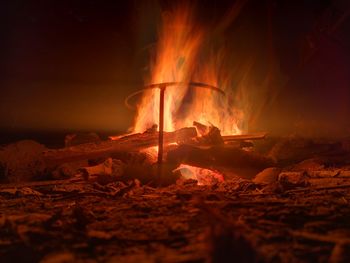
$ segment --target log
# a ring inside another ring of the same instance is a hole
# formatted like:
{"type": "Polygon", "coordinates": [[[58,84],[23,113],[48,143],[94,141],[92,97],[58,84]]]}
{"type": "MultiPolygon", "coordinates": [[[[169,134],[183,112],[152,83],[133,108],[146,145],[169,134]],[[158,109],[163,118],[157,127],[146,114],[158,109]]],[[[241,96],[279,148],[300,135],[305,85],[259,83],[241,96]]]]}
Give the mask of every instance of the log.
{"type": "Polygon", "coordinates": [[[203,135],[207,133],[209,129],[209,127],[199,122],[195,121],[193,121],[193,126],[195,126],[200,135],[203,135]]]}
{"type": "MultiPolygon", "coordinates": [[[[221,136],[224,142],[240,141],[249,140],[256,140],[265,139],[267,134],[266,132],[262,132],[258,133],[248,134],[230,135],[227,135],[221,136]]],[[[195,121],[193,121],[193,126],[196,127],[197,130],[200,135],[203,136],[207,135],[210,131],[211,129],[215,127],[216,126],[208,126],[199,122],[195,121]]]]}
{"type": "Polygon", "coordinates": [[[260,133],[248,134],[234,135],[230,135],[222,136],[224,142],[236,141],[251,140],[258,140],[265,139],[267,134],[268,133],[262,132],[260,133]]]}
{"type": "Polygon", "coordinates": [[[224,145],[217,145],[210,147],[199,147],[192,145],[179,145],[176,149],[168,151],[167,157],[167,161],[175,166],[182,164],[187,164],[200,167],[217,170],[224,173],[227,171],[231,171],[244,178],[250,179],[263,169],[274,166],[273,161],[267,157],[254,152],[248,152],[243,150],[238,147],[222,144],[224,145]]]}
{"type": "MultiPolygon", "coordinates": [[[[127,152],[131,152],[158,145],[158,132],[144,132],[146,133],[141,133],[124,136],[116,140],[102,141],[98,143],[88,143],[61,149],[53,149],[43,152],[43,158],[48,165],[56,165],[68,162],[98,158],[108,158],[112,153],[127,152]]],[[[193,126],[189,128],[183,128],[173,132],[164,132],[164,143],[182,142],[197,136],[196,130],[193,126]]]]}

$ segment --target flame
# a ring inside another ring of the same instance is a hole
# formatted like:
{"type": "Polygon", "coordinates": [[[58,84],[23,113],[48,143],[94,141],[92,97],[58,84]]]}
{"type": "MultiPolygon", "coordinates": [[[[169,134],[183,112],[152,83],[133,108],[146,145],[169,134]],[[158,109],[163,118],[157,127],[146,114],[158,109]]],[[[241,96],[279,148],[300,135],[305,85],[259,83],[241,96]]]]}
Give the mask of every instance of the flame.
{"type": "MultiPolygon", "coordinates": [[[[191,26],[193,24],[190,9],[181,11],[179,10],[175,13],[167,13],[163,14],[163,26],[160,31],[159,40],[156,46],[157,52],[151,64],[151,83],[159,83],[176,81],[189,82],[191,77],[191,72],[193,71],[200,44],[202,40],[202,33],[191,26]]],[[[138,108],[138,112],[135,124],[134,131],[138,132],[142,132],[155,123],[158,123],[159,109],[159,93],[156,89],[145,93],[141,103],[138,108]]],[[[180,104],[188,88],[184,85],[171,88],[166,90],[166,94],[164,122],[164,130],[171,131],[175,130],[175,124],[174,115],[180,104]]]]}
{"type": "MultiPolygon", "coordinates": [[[[164,119],[164,130],[169,131],[188,126],[192,126],[193,121],[197,121],[207,125],[211,124],[219,128],[222,134],[240,134],[244,116],[242,110],[235,106],[237,95],[232,90],[233,81],[230,72],[224,70],[223,63],[226,55],[224,50],[208,51],[208,35],[203,27],[196,26],[194,21],[193,10],[190,5],[176,6],[172,11],[164,13],[162,17],[162,23],[159,33],[159,38],[150,65],[150,77],[148,78],[150,83],[178,82],[185,83],[196,81],[213,85],[225,91],[226,97],[216,91],[197,88],[189,88],[186,84],[168,87],[165,92],[164,119]]],[[[159,90],[154,89],[145,92],[139,105],[134,125],[133,132],[142,132],[154,124],[158,124],[159,112],[159,90]]]]}

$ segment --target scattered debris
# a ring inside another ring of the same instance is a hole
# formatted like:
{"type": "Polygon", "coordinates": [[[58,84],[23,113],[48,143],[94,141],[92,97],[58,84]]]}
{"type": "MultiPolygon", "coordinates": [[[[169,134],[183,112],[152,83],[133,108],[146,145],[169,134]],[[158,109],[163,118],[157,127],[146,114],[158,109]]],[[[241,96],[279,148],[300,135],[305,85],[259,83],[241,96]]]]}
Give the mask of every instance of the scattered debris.
{"type": "MultiPolygon", "coordinates": [[[[88,158],[78,162],[69,163],[63,162],[49,170],[32,169],[31,163],[36,160],[39,152],[46,149],[34,142],[8,146],[1,149],[0,154],[6,151],[14,153],[1,160],[2,165],[18,154],[23,159],[8,163],[15,167],[26,164],[15,171],[24,173],[8,184],[0,184],[0,258],[5,262],[12,262],[16,260],[36,262],[72,262],[141,260],[176,262],[231,262],[233,258],[239,262],[299,262],[303,261],[320,262],[348,262],[348,254],[350,226],[347,222],[350,215],[350,165],[342,145],[335,142],[313,141],[309,139],[292,138],[283,143],[261,141],[248,145],[244,139],[239,144],[191,145],[183,141],[168,148],[166,160],[162,166],[163,176],[170,181],[163,187],[151,180],[157,176],[159,167],[153,160],[156,149],[141,151],[114,152],[109,156],[100,155],[92,161],[88,158]],[[51,172],[51,178],[67,178],[59,180],[28,182],[21,179],[34,180],[33,171],[41,173],[51,172]],[[273,149],[276,163],[266,156],[273,149]],[[175,183],[179,177],[171,173],[174,169],[183,179],[175,183]],[[25,147],[35,147],[34,153],[25,147]],[[77,175],[80,170],[86,177],[77,175]],[[246,176],[249,168],[252,176],[246,176]],[[250,152],[241,148],[250,147],[250,152]]],[[[75,151],[89,150],[87,143],[79,146],[71,146],[68,155],[73,156],[75,151]]],[[[157,136],[157,131],[150,131],[143,136],[157,136]]]]}

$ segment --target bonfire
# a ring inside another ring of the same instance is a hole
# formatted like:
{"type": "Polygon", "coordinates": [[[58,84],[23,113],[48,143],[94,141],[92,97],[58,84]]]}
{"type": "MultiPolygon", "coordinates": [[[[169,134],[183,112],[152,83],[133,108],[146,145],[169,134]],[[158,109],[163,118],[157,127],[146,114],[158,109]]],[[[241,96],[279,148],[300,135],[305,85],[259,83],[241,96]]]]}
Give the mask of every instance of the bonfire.
{"type": "MultiPolygon", "coordinates": [[[[232,51],[219,36],[234,22],[248,1],[238,0],[214,28],[196,20],[195,7],[188,3],[172,5],[163,9],[156,42],[147,50],[149,61],[145,67],[144,84],[125,98],[125,106],[134,111],[134,122],[128,131],[102,138],[96,133],[66,134],[64,147],[50,148],[29,139],[2,146],[0,153],[0,180],[0,262],[259,262],[349,262],[350,230],[349,220],[350,180],[350,141],[347,137],[329,138],[309,137],[299,133],[277,136],[256,128],[255,123],[268,101],[275,99],[269,88],[279,82],[273,53],[271,12],[273,5],[267,0],[268,61],[266,77],[259,86],[270,98],[257,100],[251,91],[258,86],[252,79],[253,59],[248,59],[237,68],[232,67],[232,51]]],[[[338,27],[348,16],[347,12],[334,24],[338,27]]]]}

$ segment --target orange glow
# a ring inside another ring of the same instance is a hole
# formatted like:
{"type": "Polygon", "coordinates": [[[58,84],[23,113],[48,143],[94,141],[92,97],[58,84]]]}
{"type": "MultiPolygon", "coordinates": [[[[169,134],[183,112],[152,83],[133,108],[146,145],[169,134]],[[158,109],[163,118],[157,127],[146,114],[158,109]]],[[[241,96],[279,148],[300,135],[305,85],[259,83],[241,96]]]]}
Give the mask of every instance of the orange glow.
{"type": "Polygon", "coordinates": [[[147,156],[149,161],[153,163],[156,163],[157,161],[158,150],[158,146],[152,146],[154,147],[149,147],[144,149],[139,152],[141,152],[145,153],[147,156]]]}
{"type": "MultiPolygon", "coordinates": [[[[189,88],[186,84],[168,87],[165,92],[164,121],[164,131],[171,131],[184,127],[192,126],[193,121],[197,121],[207,125],[211,124],[219,128],[223,135],[234,134],[240,134],[243,118],[243,112],[235,107],[233,99],[238,94],[232,94],[232,79],[228,78],[229,74],[224,74],[223,62],[225,58],[225,52],[221,51],[215,52],[208,52],[208,36],[205,29],[194,24],[192,9],[188,6],[182,6],[174,9],[170,12],[163,14],[159,37],[150,66],[150,72],[149,83],[177,82],[186,83],[193,81],[201,82],[213,85],[225,91],[226,96],[221,95],[217,91],[198,88],[189,88]]],[[[159,89],[154,89],[145,92],[138,107],[137,114],[132,132],[143,132],[154,124],[158,124],[159,112],[159,89]]]]}
{"type": "MultiPolygon", "coordinates": [[[[156,48],[156,53],[154,59],[151,63],[151,83],[159,83],[173,81],[177,81],[190,82],[190,75],[194,68],[199,49],[200,44],[202,40],[202,34],[199,29],[192,28],[191,13],[189,9],[187,10],[179,10],[175,13],[167,13],[163,14],[163,23],[156,48]]],[[[158,122],[159,110],[159,90],[154,90],[146,92],[139,107],[134,129],[137,132],[141,132],[147,129],[153,124],[158,122]]],[[[166,90],[165,112],[164,119],[164,131],[173,131],[175,128],[175,122],[173,118],[176,111],[187,90],[187,86],[177,86],[166,90]]]]}
{"type": "Polygon", "coordinates": [[[213,185],[217,183],[225,181],[224,180],[224,176],[220,173],[216,171],[199,167],[189,165],[185,164],[180,164],[178,168],[177,168],[172,172],[179,171],[184,179],[191,179],[196,180],[198,185],[213,185]]]}

